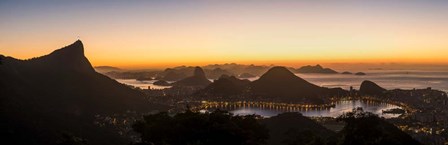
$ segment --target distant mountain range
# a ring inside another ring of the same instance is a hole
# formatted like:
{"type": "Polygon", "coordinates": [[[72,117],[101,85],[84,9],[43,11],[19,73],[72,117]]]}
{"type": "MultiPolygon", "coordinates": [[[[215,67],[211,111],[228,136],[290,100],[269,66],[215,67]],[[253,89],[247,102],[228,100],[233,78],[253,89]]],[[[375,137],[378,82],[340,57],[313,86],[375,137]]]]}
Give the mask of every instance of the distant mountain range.
{"type": "MultiPolygon", "coordinates": [[[[189,66],[178,66],[180,67],[168,68],[163,71],[155,75],[155,79],[169,81],[177,81],[193,75],[194,71],[195,71],[195,67],[189,66]]],[[[217,79],[222,75],[228,75],[233,76],[231,75],[236,75],[235,72],[232,72],[226,69],[219,68],[207,68],[201,67],[202,68],[205,74],[206,78],[211,79],[217,79]]]]}
{"type": "MultiPolygon", "coordinates": [[[[143,80],[145,79],[150,80],[154,79],[158,80],[171,81],[178,81],[192,75],[195,67],[191,66],[180,66],[166,69],[162,71],[154,70],[142,70],[138,71],[122,70],[114,69],[114,67],[105,66],[96,68],[99,72],[104,74],[110,77],[118,79],[138,79],[143,80]]],[[[204,71],[208,79],[218,79],[222,75],[236,76],[240,78],[254,78],[262,75],[274,65],[267,66],[263,65],[246,65],[231,63],[227,63],[225,64],[216,64],[203,66],[201,67],[204,71]]],[[[329,68],[325,68],[318,64],[314,66],[309,65],[301,67],[296,69],[291,67],[287,67],[287,69],[294,73],[313,74],[338,74],[338,72],[334,70],[329,68]]],[[[348,72],[344,72],[340,74],[352,74],[354,73],[348,72]]],[[[365,75],[365,73],[360,72],[355,75],[365,75]]]]}
{"type": "Polygon", "coordinates": [[[0,75],[1,116],[2,124],[7,128],[2,128],[2,136],[6,136],[11,141],[16,142],[16,144],[54,144],[63,131],[79,137],[86,138],[91,144],[127,144],[129,141],[119,136],[119,135],[104,128],[99,128],[93,124],[94,119],[94,115],[99,114],[104,115],[129,111],[148,112],[155,109],[164,109],[164,106],[152,104],[146,100],[144,94],[96,72],[88,60],[84,55],[84,48],[82,42],[78,40],[72,44],[60,49],[56,50],[48,55],[27,60],[20,60],[10,57],[1,56],[2,62],[0,66],[0,75]],[[101,137],[97,134],[105,134],[101,137]]]}

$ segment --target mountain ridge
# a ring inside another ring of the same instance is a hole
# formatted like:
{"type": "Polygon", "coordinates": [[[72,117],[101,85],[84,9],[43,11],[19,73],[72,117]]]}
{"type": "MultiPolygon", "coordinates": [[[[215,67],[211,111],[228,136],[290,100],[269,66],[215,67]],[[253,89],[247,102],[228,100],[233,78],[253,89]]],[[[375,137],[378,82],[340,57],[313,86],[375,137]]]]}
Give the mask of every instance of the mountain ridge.
{"type": "Polygon", "coordinates": [[[54,51],[47,55],[26,60],[21,60],[10,57],[2,57],[2,63],[0,66],[0,88],[1,107],[6,109],[0,112],[0,116],[3,118],[1,123],[7,126],[3,133],[11,138],[5,138],[20,144],[54,144],[62,132],[69,132],[74,135],[82,138],[86,138],[90,143],[97,144],[121,144],[128,143],[128,140],[105,128],[100,128],[93,124],[96,114],[105,114],[124,113],[131,110],[141,112],[146,112],[156,109],[163,109],[163,106],[150,103],[145,98],[144,94],[116,81],[96,72],[91,65],[89,61],[84,55],[84,48],[82,43],[79,39],[75,43],[54,51]],[[104,134],[104,136],[98,136],[95,134],[104,134]],[[19,138],[27,138],[27,140],[22,140],[19,138]],[[108,137],[108,140],[102,137],[108,137]]]}

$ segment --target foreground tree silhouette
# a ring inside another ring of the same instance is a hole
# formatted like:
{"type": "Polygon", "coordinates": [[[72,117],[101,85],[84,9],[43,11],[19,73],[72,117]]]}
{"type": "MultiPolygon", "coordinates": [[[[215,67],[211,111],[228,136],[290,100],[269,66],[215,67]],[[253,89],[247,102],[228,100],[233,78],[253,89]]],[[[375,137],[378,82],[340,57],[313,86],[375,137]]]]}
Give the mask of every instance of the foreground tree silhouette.
{"type": "Polygon", "coordinates": [[[362,108],[356,108],[351,112],[345,113],[336,119],[340,121],[343,121],[347,124],[339,134],[339,141],[338,145],[420,145],[420,143],[407,134],[403,132],[393,125],[387,122],[383,119],[372,113],[368,112],[364,112],[362,108]]]}
{"type": "Polygon", "coordinates": [[[157,145],[257,145],[264,144],[266,139],[268,138],[268,130],[256,120],[256,116],[252,115],[246,116],[232,116],[234,115],[225,111],[217,110],[211,113],[199,113],[188,111],[171,116],[168,113],[164,112],[152,115],[145,116],[143,120],[136,123],[133,126],[134,131],[141,135],[141,141],[138,145],[148,145],[152,144],[157,145]]]}
{"type": "Polygon", "coordinates": [[[70,133],[66,132],[63,132],[56,143],[56,145],[88,145],[88,141],[85,139],[75,136],[70,133]]]}
{"type": "Polygon", "coordinates": [[[309,130],[301,131],[296,130],[298,129],[290,129],[292,130],[288,130],[285,134],[286,138],[282,143],[288,145],[325,145],[324,140],[320,136],[309,130]]]}
{"type": "Polygon", "coordinates": [[[448,139],[448,130],[445,130],[441,132],[440,135],[446,139],[447,141],[448,139]]]}

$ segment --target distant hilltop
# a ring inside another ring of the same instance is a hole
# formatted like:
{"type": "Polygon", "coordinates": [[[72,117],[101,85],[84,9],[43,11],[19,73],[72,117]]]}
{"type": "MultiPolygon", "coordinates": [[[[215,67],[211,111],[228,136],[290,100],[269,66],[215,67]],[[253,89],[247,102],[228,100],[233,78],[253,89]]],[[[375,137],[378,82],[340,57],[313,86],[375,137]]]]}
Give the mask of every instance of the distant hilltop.
{"type": "Polygon", "coordinates": [[[293,74],[291,71],[284,67],[274,67],[270,69],[257,80],[251,83],[250,87],[252,93],[259,95],[273,96],[292,97],[301,97],[305,96],[314,97],[320,96],[326,92],[326,89],[315,85],[310,83],[303,79],[293,74]]]}
{"type": "Polygon", "coordinates": [[[367,80],[366,80],[361,83],[360,90],[359,90],[362,95],[382,95],[386,90],[375,83],[371,81],[367,80]]]}
{"type": "Polygon", "coordinates": [[[296,70],[297,73],[313,73],[330,74],[337,74],[338,72],[332,69],[328,68],[324,68],[320,65],[318,64],[314,66],[309,65],[301,67],[296,70]]]}
{"type": "Polygon", "coordinates": [[[117,67],[109,66],[95,66],[94,69],[98,72],[103,73],[104,71],[104,73],[108,72],[117,71],[121,71],[123,70],[117,67]]]}

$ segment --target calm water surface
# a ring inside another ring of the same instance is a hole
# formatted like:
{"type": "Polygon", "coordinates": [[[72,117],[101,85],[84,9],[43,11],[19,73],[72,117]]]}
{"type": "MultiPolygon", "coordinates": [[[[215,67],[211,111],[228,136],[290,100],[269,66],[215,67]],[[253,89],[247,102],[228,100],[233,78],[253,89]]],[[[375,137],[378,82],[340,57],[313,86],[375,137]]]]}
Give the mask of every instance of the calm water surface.
{"type": "MultiPolygon", "coordinates": [[[[312,83],[320,86],[333,88],[340,87],[344,89],[349,89],[351,85],[354,89],[359,89],[359,87],[364,80],[370,80],[387,89],[395,89],[399,88],[404,89],[411,89],[416,88],[418,89],[430,87],[447,92],[448,92],[448,72],[444,71],[431,71],[409,70],[379,70],[375,71],[366,71],[367,75],[361,76],[352,75],[334,74],[295,74],[298,76],[312,83]]],[[[252,81],[258,79],[258,77],[248,79],[252,81]]]]}
{"type": "MultiPolygon", "coordinates": [[[[320,86],[333,88],[336,87],[340,87],[344,89],[349,89],[352,85],[355,89],[359,89],[360,84],[365,80],[369,80],[373,81],[383,87],[387,89],[394,89],[399,88],[403,89],[424,88],[431,87],[435,89],[442,90],[448,93],[448,72],[444,71],[430,71],[408,70],[379,70],[375,71],[364,71],[368,74],[364,76],[349,75],[337,74],[295,74],[298,76],[312,83],[320,86]]],[[[138,81],[134,79],[116,79],[121,83],[122,83],[146,89],[149,85],[152,88],[158,89],[169,88],[169,86],[159,86],[151,84],[156,80],[144,81],[138,81]]],[[[258,77],[248,79],[252,81],[258,79],[258,77]]]]}
{"type": "MultiPolygon", "coordinates": [[[[301,112],[304,116],[327,117],[336,117],[346,112],[350,112],[353,108],[362,107],[364,111],[371,112],[378,115],[387,118],[399,117],[399,114],[382,114],[382,110],[397,108],[401,108],[401,107],[394,105],[386,103],[382,103],[373,101],[349,100],[347,101],[340,101],[336,102],[336,106],[334,108],[322,109],[296,109],[292,110],[278,109],[266,107],[247,106],[243,107],[229,106],[225,106],[217,107],[220,109],[227,110],[234,114],[239,115],[250,115],[255,114],[260,115],[266,117],[272,117],[284,112],[301,112]]],[[[216,108],[210,108],[210,110],[218,109],[216,108]]]]}
{"type": "MultiPolygon", "coordinates": [[[[162,86],[154,85],[153,83],[157,81],[157,80],[140,81],[133,79],[116,79],[118,82],[129,85],[136,87],[138,87],[142,89],[148,89],[148,85],[151,89],[162,89],[169,88],[172,86],[162,86]]],[[[171,83],[173,82],[168,82],[171,83]]]]}
{"type": "Polygon", "coordinates": [[[333,75],[327,75],[305,74],[296,74],[310,82],[314,83],[321,86],[330,87],[339,87],[347,89],[351,86],[358,89],[363,80],[370,80],[387,89],[395,89],[399,88],[403,89],[424,88],[430,87],[447,92],[448,90],[448,72],[442,72],[420,71],[375,71],[371,72],[367,72],[367,75],[363,76],[337,74],[333,75]]]}

